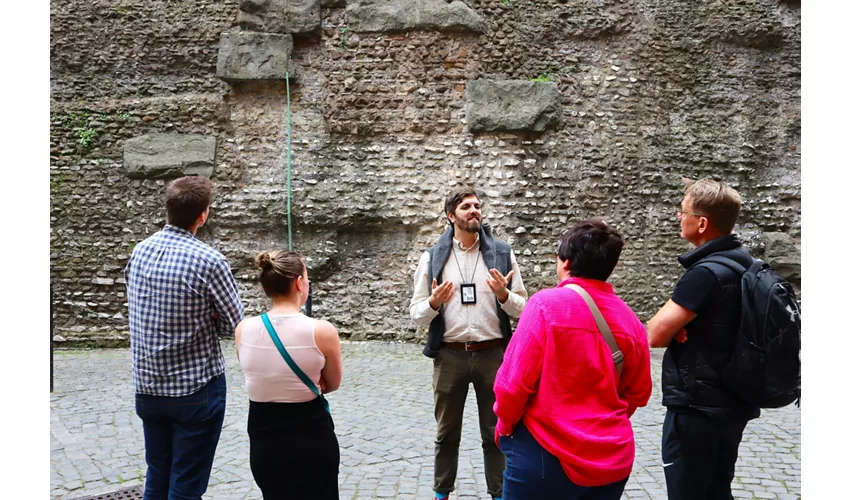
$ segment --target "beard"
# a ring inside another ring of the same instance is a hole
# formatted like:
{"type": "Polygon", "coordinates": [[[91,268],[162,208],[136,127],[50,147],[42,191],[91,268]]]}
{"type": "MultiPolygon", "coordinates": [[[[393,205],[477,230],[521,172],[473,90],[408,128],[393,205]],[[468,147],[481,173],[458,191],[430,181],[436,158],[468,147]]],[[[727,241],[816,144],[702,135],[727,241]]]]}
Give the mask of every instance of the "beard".
{"type": "Polygon", "coordinates": [[[474,233],[478,233],[481,227],[481,223],[478,218],[474,218],[471,220],[463,220],[458,217],[457,222],[458,229],[467,232],[474,233]]]}

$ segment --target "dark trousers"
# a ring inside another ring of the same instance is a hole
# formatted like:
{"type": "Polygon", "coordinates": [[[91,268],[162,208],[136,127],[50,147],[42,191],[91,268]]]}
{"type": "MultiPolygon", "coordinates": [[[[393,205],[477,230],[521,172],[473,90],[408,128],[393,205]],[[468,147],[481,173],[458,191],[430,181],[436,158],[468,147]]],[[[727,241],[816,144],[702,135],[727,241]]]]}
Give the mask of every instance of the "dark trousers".
{"type": "Polygon", "coordinates": [[[747,420],[730,421],[714,419],[696,414],[685,414],[668,409],[663,423],[662,444],[662,458],[669,500],[692,500],[715,499],[732,500],[731,483],[734,478],[738,449],[747,420]]]}
{"type": "Polygon", "coordinates": [[[503,491],[505,500],[544,500],[548,499],[569,500],[616,500],[621,498],[628,478],[602,486],[588,487],[577,485],[570,480],[564,471],[558,458],[541,447],[521,421],[516,425],[513,435],[500,437],[500,444],[506,458],[506,466],[503,491]]]}
{"type": "Polygon", "coordinates": [[[248,430],[250,445],[250,465],[253,476],[262,493],[265,500],[294,499],[335,500],[339,499],[338,486],[338,477],[340,461],[340,451],[332,419],[319,398],[303,403],[260,403],[251,401],[249,405],[248,430]]]}
{"type": "Polygon", "coordinates": [[[199,500],[207,488],[212,465],[224,418],[226,402],[226,384],[224,375],[218,375],[199,391],[187,396],[177,397],[155,396],[137,394],[135,398],[136,412],[143,422],[147,468],[144,495],[144,500],[199,500]]]}
{"type": "Polygon", "coordinates": [[[443,346],[434,360],[433,384],[437,427],[437,437],[435,443],[435,476],[434,491],[448,494],[453,491],[456,478],[464,408],[470,382],[474,388],[478,407],[479,425],[484,457],[485,474],[488,492],[491,496],[502,496],[502,476],[505,465],[505,458],[495,442],[495,430],[497,419],[493,411],[495,400],[493,389],[494,380],[503,358],[503,347],[496,347],[470,352],[455,350],[443,346]]]}

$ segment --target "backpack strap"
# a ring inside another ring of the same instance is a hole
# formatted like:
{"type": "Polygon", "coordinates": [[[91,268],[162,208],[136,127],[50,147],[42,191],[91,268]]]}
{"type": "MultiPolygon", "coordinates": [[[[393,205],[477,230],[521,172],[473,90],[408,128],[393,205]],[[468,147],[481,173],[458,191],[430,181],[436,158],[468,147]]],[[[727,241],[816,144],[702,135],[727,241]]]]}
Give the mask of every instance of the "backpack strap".
{"type": "Polygon", "coordinates": [[[742,276],[748,269],[738,262],[728,257],[720,255],[711,255],[699,261],[697,264],[710,263],[715,263],[723,265],[726,267],[731,269],[737,273],[742,276]]]}
{"type": "Polygon", "coordinates": [[[313,382],[300,368],[291,357],[281,342],[277,334],[268,317],[267,313],[263,313],[261,316],[263,322],[273,342],[289,367],[302,382],[320,399],[321,399],[326,411],[330,413],[328,402],[313,382]]]}
{"type": "Polygon", "coordinates": [[[621,373],[624,360],[624,356],[617,343],[613,335],[611,330],[591,296],[580,286],[574,283],[566,284],[564,288],[569,288],[578,293],[588,306],[594,318],[599,330],[612,353],[612,358],[619,376],[621,373]]]}

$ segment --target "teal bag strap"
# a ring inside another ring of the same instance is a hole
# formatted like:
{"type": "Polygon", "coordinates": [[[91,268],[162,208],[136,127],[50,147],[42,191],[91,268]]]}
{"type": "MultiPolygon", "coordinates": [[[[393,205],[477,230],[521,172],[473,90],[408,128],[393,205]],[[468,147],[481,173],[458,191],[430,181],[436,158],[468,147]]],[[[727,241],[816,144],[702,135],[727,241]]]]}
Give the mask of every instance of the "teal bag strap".
{"type": "Polygon", "coordinates": [[[330,413],[329,404],[327,400],[312,381],[300,368],[291,357],[284,347],[269,319],[267,313],[263,313],[261,316],[263,322],[272,340],[280,353],[290,368],[307,387],[321,399],[327,412],[330,413]]]}

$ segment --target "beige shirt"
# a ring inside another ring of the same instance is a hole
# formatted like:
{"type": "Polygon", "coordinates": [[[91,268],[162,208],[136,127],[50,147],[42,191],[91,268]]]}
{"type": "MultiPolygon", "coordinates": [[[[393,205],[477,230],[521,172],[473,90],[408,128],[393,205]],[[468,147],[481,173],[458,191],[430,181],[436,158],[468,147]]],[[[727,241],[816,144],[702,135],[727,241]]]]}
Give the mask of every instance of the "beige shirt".
{"type": "MultiPolygon", "coordinates": [[[[454,238],[452,251],[442,271],[443,282],[450,281],[454,284],[454,294],[444,306],[444,317],[446,329],[443,342],[478,342],[502,337],[497,314],[496,297],[487,283],[489,272],[480,253],[478,240],[469,248],[464,248],[460,241],[454,238]],[[461,303],[460,284],[469,282],[475,282],[477,301],[474,305],[461,303]]],[[[418,325],[427,326],[440,313],[430,307],[431,284],[428,280],[429,254],[426,250],[420,258],[414,277],[414,292],[410,305],[410,315],[418,325]]],[[[528,297],[513,250],[511,251],[512,287],[508,291],[508,299],[500,306],[510,317],[518,318],[526,303],[528,297]]]]}

